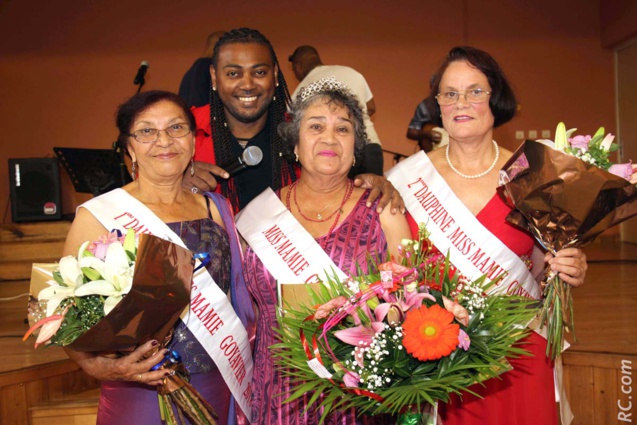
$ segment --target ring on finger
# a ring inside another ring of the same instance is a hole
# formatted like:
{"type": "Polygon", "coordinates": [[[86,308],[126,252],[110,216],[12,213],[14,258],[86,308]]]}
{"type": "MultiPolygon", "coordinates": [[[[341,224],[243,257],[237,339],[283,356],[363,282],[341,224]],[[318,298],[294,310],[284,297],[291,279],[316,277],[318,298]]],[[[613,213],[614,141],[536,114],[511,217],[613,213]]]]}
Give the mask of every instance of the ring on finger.
{"type": "Polygon", "coordinates": [[[198,192],[198,188],[195,186],[194,185],[191,189],[192,194],[193,193],[197,193],[198,192]]]}
{"type": "Polygon", "coordinates": [[[137,376],[139,381],[140,380],[141,382],[142,378],[142,373],[139,373],[137,376]]]}

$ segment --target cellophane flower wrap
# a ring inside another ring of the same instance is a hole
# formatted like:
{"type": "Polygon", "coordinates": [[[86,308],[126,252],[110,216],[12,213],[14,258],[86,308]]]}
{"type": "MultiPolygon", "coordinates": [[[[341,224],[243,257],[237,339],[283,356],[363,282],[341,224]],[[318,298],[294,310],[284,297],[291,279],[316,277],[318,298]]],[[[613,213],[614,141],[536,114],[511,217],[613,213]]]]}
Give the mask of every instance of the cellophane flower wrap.
{"type": "MultiPolygon", "coordinates": [[[[610,153],[617,149],[611,135],[604,135],[603,127],[593,136],[579,136],[568,138],[573,130],[566,131],[564,124],[560,123],[556,131],[555,142],[525,140],[501,170],[501,189],[507,201],[514,209],[507,218],[509,222],[529,230],[540,244],[553,254],[562,249],[570,247],[582,247],[609,228],[637,214],[637,190],[629,180],[632,174],[632,164],[613,165],[609,159],[610,153]]],[[[548,343],[547,354],[553,359],[562,352],[565,332],[574,332],[572,295],[570,286],[548,270],[543,284],[543,302],[539,312],[540,326],[546,326],[548,343]]]]}
{"type": "MultiPolygon", "coordinates": [[[[130,229],[125,236],[116,231],[93,242],[86,242],[79,248],[77,256],[67,256],[61,259],[48,284],[31,303],[29,316],[35,322],[24,338],[39,330],[35,346],[42,344],[67,347],[76,351],[95,352],[105,355],[118,355],[129,352],[151,339],[159,341],[158,350],[169,343],[175,323],[189,303],[194,262],[192,252],[169,241],[150,235],[137,235],[130,229]]],[[[169,351],[162,362],[154,367],[175,371],[158,388],[162,418],[167,424],[175,424],[186,415],[196,424],[214,423],[215,412],[188,382],[189,376],[177,352],[169,351]]]]}
{"type": "Polygon", "coordinates": [[[372,266],[373,273],[349,278],[345,283],[332,278],[315,290],[310,289],[311,304],[297,307],[287,306],[279,317],[281,343],[272,347],[277,364],[281,371],[292,380],[294,388],[286,402],[301,398],[307,393],[314,393],[309,402],[323,408],[322,421],[332,412],[353,407],[361,414],[405,414],[409,411],[421,411],[427,405],[436,405],[438,400],[447,401],[450,393],[458,393],[472,385],[496,376],[510,369],[506,356],[513,357],[525,354],[524,349],[514,344],[528,333],[525,326],[534,314],[526,298],[485,294],[493,283],[483,278],[471,282],[451,270],[449,258],[431,254],[425,227],[421,225],[419,241],[405,240],[401,246],[402,259],[372,266]]]}

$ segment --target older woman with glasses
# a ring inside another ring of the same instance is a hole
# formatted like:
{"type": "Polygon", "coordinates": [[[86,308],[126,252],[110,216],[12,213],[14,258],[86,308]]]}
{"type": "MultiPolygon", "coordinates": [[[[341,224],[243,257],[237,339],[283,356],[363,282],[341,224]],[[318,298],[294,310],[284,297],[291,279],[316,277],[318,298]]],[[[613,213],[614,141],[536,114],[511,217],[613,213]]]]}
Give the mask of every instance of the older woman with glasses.
{"type": "MultiPolygon", "coordinates": [[[[254,357],[255,369],[252,385],[252,424],[317,424],[322,412],[315,405],[307,406],[312,394],[290,403],[284,403],[287,393],[292,391],[290,383],[275,366],[270,346],[277,342],[277,280],[285,282],[304,282],[301,272],[323,276],[324,270],[338,270],[346,275],[358,275],[359,269],[366,273],[369,259],[380,261],[387,258],[388,252],[396,256],[401,239],[410,237],[407,221],[403,215],[392,215],[386,208],[380,215],[375,208],[366,207],[370,192],[354,186],[347,176],[354,163],[359,160],[367,139],[359,102],[345,85],[331,77],[314,82],[303,90],[291,106],[291,121],[279,125],[279,131],[287,145],[291,157],[301,165],[301,173],[297,182],[283,188],[276,194],[266,191],[253,200],[242,212],[237,222],[238,229],[251,246],[246,253],[246,280],[259,309],[254,357]],[[280,274],[282,267],[263,248],[264,232],[258,228],[250,232],[246,230],[256,221],[268,219],[269,212],[277,210],[274,219],[279,229],[299,229],[289,233],[285,258],[296,258],[290,266],[298,277],[288,281],[280,274]],[[296,242],[301,246],[301,237],[307,242],[300,251],[294,251],[296,242]],[[315,268],[315,262],[324,257],[328,261],[315,268]],[[246,219],[246,214],[254,218],[246,219]]],[[[326,423],[352,424],[357,422],[357,413],[352,409],[328,416],[326,423]]]]}
{"type": "MultiPolygon", "coordinates": [[[[240,249],[229,204],[221,195],[211,193],[197,194],[182,188],[182,179],[185,171],[191,169],[195,143],[193,132],[195,126],[194,117],[183,100],[175,94],[162,91],[149,91],[136,95],[118,108],[116,120],[120,135],[118,142],[132,158],[134,181],[124,187],[100,196],[80,206],[67,237],[64,254],[74,254],[85,240],[96,240],[114,228],[124,230],[133,217],[143,224],[144,231],[175,241],[180,239],[187,248],[196,253],[209,253],[211,261],[206,265],[207,273],[201,273],[195,278],[192,291],[202,291],[216,285],[223,299],[228,299],[223,294],[232,294],[233,307],[245,326],[249,324],[253,310],[242,274],[240,249]],[[128,219],[119,223],[116,218],[123,216],[128,219]]],[[[217,412],[219,424],[236,423],[236,414],[231,411],[231,391],[211,354],[205,337],[188,323],[178,320],[169,347],[162,348],[164,341],[148,341],[129,354],[117,358],[103,357],[95,353],[66,350],[68,354],[90,375],[102,381],[98,417],[98,424],[161,424],[157,387],[170,372],[164,369],[152,370],[163,358],[167,349],[178,351],[191,375],[191,383],[217,412]]]]}
{"type": "MultiPolygon", "coordinates": [[[[432,115],[436,125],[442,125],[449,135],[449,145],[424,155],[420,153],[409,159],[412,172],[404,171],[412,187],[427,193],[427,199],[436,199],[437,209],[427,209],[428,205],[407,205],[415,221],[425,221],[432,232],[432,243],[443,252],[451,251],[450,259],[464,276],[490,274],[494,264],[507,264],[507,272],[499,285],[503,290],[533,298],[540,298],[539,285],[530,269],[533,262],[541,271],[545,261],[569,285],[578,286],[583,283],[587,267],[586,258],[581,250],[573,248],[564,249],[554,256],[534,250],[534,240],[531,235],[508,223],[505,218],[511,210],[496,192],[499,182],[499,170],[513,154],[493,140],[493,129],[513,119],[517,107],[516,98],[501,68],[488,53],[471,47],[457,47],[451,50],[432,81],[431,88],[437,101],[432,115]],[[445,224],[454,221],[455,237],[448,237],[439,219],[441,209],[445,214],[445,224]]],[[[546,340],[533,332],[521,345],[533,355],[510,360],[512,370],[471,389],[476,395],[468,393],[453,397],[442,411],[443,424],[503,424],[557,424],[553,370],[553,365],[546,355],[546,340]]],[[[389,171],[389,179],[395,184],[402,174],[389,171]]]]}

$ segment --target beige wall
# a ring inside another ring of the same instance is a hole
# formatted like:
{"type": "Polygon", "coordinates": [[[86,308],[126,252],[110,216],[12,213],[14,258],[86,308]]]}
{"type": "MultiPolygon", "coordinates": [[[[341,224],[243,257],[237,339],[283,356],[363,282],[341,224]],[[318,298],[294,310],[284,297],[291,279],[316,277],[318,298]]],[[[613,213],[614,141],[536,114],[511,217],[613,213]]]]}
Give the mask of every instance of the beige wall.
{"type": "MultiPolygon", "coordinates": [[[[593,132],[601,124],[614,131],[615,109],[612,51],[600,47],[600,11],[596,0],[525,1],[471,0],[425,1],[415,0],[392,2],[386,0],[301,2],[295,1],[216,1],[162,2],[147,0],[132,0],[127,2],[70,0],[56,2],[7,0],[0,3],[0,123],[2,142],[0,168],[0,204],[4,210],[8,196],[7,158],[51,156],[53,146],[108,148],[116,137],[113,121],[114,108],[136,91],[132,81],[141,60],[150,61],[146,89],[177,89],[181,76],[201,51],[208,32],[244,26],[258,28],[273,42],[291,89],[297,85],[286,58],[299,43],[316,45],[325,62],[353,66],[367,77],[377,104],[376,127],[386,149],[410,154],[415,146],[405,138],[407,124],[417,103],[426,95],[427,80],[444,55],[453,45],[470,44],[491,52],[504,68],[517,91],[522,108],[519,117],[496,132],[497,141],[513,150],[515,130],[553,130],[560,119],[584,132],[593,132]]],[[[80,199],[66,183],[63,192],[66,213],[71,211],[80,199]]]]}

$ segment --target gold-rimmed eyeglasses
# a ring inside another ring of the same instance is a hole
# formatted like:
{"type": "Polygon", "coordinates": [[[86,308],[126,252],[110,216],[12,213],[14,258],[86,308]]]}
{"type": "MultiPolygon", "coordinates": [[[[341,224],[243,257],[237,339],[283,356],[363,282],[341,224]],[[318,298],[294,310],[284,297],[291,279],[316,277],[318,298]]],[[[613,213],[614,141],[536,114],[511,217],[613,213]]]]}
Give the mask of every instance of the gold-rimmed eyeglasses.
{"type": "Polygon", "coordinates": [[[185,123],[175,123],[164,129],[148,128],[143,128],[132,132],[129,136],[133,137],[137,142],[145,144],[155,142],[159,137],[160,132],[164,131],[170,138],[178,138],[186,136],[192,131],[189,125],[185,123]]]}
{"type": "Polygon", "coordinates": [[[461,95],[464,95],[466,101],[470,103],[482,103],[487,101],[489,96],[492,92],[479,88],[468,90],[462,92],[458,91],[450,91],[439,93],[435,96],[439,105],[443,106],[448,105],[455,104],[459,99],[461,95]]]}

